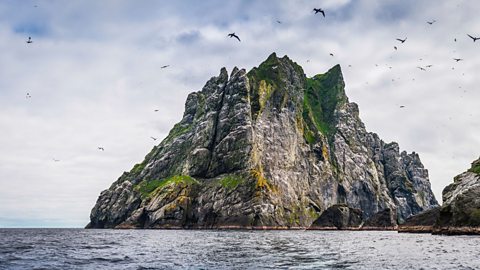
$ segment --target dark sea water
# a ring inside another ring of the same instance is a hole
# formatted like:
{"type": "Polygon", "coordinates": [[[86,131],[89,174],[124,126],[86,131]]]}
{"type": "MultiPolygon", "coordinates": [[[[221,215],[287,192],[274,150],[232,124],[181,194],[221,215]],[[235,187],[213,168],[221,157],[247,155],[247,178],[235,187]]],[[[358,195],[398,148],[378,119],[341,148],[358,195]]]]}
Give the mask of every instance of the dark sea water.
{"type": "Polygon", "coordinates": [[[72,229],[0,229],[0,269],[480,269],[480,237],[470,236],[437,236],[418,234],[399,234],[395,232],[309,231],[266,231],[142,230],[94,230],[72,229]]]}

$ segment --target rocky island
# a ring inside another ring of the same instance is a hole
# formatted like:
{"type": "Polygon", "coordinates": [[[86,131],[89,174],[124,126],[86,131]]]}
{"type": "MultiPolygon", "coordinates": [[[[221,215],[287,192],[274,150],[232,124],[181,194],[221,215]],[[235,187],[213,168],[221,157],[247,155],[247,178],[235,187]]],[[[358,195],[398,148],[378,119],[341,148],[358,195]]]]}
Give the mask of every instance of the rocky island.
{"type": "Polygon", "coordinates": [[[224,67],[219,75],[210,79],[201,90],[188,95],[183,118],[172,128],[167,137],[147,154],[144,160],[125,173],[106,190],[101,193],[92,211],[87,228],[186,228],[303,229],[394,229],[411,216],[439,206],[431,190],[428,174],[416,153],[399,152],[398,143],[384,143],[376,133],[367,132],[360,118],[357,104],[350,102],[345,93],[345,85],[340,66],[335,66],[325,73],[308,78],[301,67],[286,56],[280,58],[273,53],[263,63],[249,71],[234,68],[229,76],[224,67]]]}
{"type": "Polygon", "coordinates": [[[456,234],[480,234],[480,158],[472,162],[470,169],[454,178],[454,182],[446,187],[442,192],[443,202],[442,207],[433,208],[410,218],[403,225],[399,227],[399,232],[411,232],[455,235],[456,234]]]}

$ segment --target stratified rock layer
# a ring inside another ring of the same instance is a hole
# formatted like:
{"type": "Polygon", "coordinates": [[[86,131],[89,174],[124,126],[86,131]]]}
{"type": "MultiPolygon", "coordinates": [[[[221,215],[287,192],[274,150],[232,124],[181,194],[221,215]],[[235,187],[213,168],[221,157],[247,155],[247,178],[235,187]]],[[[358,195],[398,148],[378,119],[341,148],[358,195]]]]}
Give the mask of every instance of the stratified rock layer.
{"type": "Polygon", "coordinates": [[[248,72],[235,68],[229,77],[224,67],[218,77],[212,77],[200,91],[188,95],[182,120],[174,126],[167,137],[147,155],[144,161],[125,173],[107,190],[102,192],[91,213],[89,228],[287,228],[308,227],[329,207],[340,204],[360,211],[363,221],[384,212],[395,213],[394,222],[402,222],[410,216],[438,205],[431,191],[427,172],[416,153],[400,152],[397,143],[385,143],[374,133],[368,133],[359,117],[358,105],[348,101],[340,66],[335,66],[326,73],[307,78],[302,68],[287,57],[279,58],[273,53],[259,66],[248,72]]]}

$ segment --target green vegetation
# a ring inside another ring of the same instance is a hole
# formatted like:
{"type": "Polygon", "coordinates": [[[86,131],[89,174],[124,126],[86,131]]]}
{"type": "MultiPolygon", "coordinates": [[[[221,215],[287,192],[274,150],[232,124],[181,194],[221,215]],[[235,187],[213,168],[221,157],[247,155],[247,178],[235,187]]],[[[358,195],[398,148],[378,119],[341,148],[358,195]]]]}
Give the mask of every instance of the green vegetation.
{"type": "Polygon", "coordinates": [[[195,179],[190,176],[186,175],[175,175],[165,179],[155,179],[148,181],[142,181],[136,188],[141,194],[142,198],[147,198],[157,190],[159,190],[164,187],[171,184],[177,185],[183,183],[188,185],[199,184],[199,182],[195,179]]]}
{"type": "Polygon", "coordinates": [[[137,175],[145,168],[146,164],[145,160],[144,162],[133,165],[135,166],[131,169],[130,173],[137,175]]]}
{"type": "Polygon", "coordinates": [[[237,188],[238,185],[243,182],[243,178],[239,176],[235,175],[229,175],[225,177],[219,180],[221,181],[219,182],[221,186],[229,190],[233,190],[233,189],[237,188]]]}
{"type": "MultiPolygon", "coordinates": [[[[317,75],[312,78],[307,78],[305,88],[303,111],[303,118],[307,124],[313,124],[318,131],[327,136],[333,135],[335,127],[335,122],[334,113],[338,104],[347,102],[346,96],[344,93],[344,88],[343,81],[341,81],[341,71],[339,66],[337,65],[326,73],[317,75]]],[[[311,130],[314,127],[310,127],[311,130]]]]}
{"type": "Polygon", "coordinates": [[[278,109],[284,107],[288,97],[284,80],[288,78],[282,63],[290,62],[299,75],[304,73],[301,67],[287,58],[278,59],[275,53],[273,53],[262,63],[248,72],[247,74],[251,87],[250,91],[251,101],[251,106],[252,114],[254,118],[260,114],[269,100],[272,106],[274,106],[278,109]]]}
{"type": "Polygon", "coordinates": [[[305,131],[304,132],[304,137],[309,144],[311,144],[315,143],[316,139],[315,135],[311,130],[307,130],[305,131]]]}
{"type": "Polygon", "coordinates": [[[179,137],[179,136],[184,134],[190,131],[192,127],[192,125],[183,125],[180,123],[178,123],[174,125],[174,126],[170,131],[168,135],[165,140],[166,142],[170,141],[175,138],[179,137]]]}
{"type": "Polygon", "coordinates": [[[470,168],[469,172],[477,173],[475,174],[480,174],[480,163],[476,163],[478,164],[473,164],[471,170],[470,168]]]}

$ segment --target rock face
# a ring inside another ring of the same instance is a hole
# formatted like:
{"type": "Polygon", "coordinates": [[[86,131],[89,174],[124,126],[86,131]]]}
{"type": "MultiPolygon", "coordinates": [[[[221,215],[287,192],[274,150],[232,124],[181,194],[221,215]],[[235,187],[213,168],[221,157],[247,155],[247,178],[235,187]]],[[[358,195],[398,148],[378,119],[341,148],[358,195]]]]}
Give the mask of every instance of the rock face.
{"type": "Polygon", "coordinates": [[[439,217],[433,229],[433,233],[448,234],[469,234],[471,233],[480,234],[480,158],[473,162],[471,168],[467,171],[455,177],[454,182],[445,188],[442,193],[444,203],[441,207],[439,217]]]}
{"type": "Polygon", "coordinates": [[[363,222],[362,210],[349,207],[346,205],[333,205],[323,212],[318,219],[314,221],[312,225],[308,228],[311,230],[319,229],[321,230],[336,229],[359,229],[363,222]]]}
{"type": "Polygon", "coordinates": [[[480,158],[472,163],[471,169],[459,175],[454,178],[454,183],[446,187],[443,191],[443,198],[444,204],[440,207],[429,210],[409,218],[406,223],[399,227],[399,232],[424,232],[438,234],[480,234],[480,158]]]}
{"type": "Polygon", "coordinates": [[[359,117],[358,105],[348,101],[340,66],[335,66],[326,73],[307,78],[302,68],[287,57],[279,58],[273,53],[259,66],[248,72],[234,68],[229,77],[224,67],[217,77],[210,78],[202,90],[188,95],[182,120],[174,126],[167,137],[146,156],[144,161],[134,166],[130,172],[125,172],[109,189],[102,192],[92,211],[88,228],[285,228],[308,227],[329,207],[339,203],[360,211],[362,220],[367,220],[380,212],[397,213],[393,220],[400,223],[410,216],[438,205],[431,190],[427,172],[416,153],[400,152],[397,143],[385,143],[374,133],[368,133],[359,117]]]}

